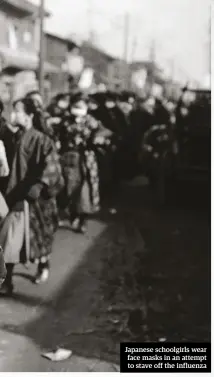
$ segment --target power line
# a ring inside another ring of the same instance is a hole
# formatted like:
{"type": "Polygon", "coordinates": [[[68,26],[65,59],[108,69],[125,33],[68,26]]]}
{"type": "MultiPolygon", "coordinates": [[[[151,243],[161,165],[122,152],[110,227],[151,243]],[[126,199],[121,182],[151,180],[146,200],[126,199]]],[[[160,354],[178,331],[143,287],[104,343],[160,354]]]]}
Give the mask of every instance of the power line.
{"type": "Polygon", "coordinates": [[[43,99],[44,93],[44,59],[45,55],[44,36],[44,19],[45,15],[44,4],[45,0],[40,0],[40,42],[39,61],[39,87],[40,93],[43,99]]]}
{"type": "Polygon", "coordinates": [[[137,37],[135,36],[133,40],[132,46],[131,57],[130,59],[131,63],[134,62],[136,50],[137,48],[137,37]]]}

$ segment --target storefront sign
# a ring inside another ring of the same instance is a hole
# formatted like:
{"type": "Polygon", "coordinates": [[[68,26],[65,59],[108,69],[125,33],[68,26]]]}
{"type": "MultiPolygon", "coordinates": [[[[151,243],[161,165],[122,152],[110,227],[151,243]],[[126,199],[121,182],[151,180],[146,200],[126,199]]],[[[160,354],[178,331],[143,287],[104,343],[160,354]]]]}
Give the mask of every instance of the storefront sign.
{"type": "Polygon", "coordinates": [[[132,75],[132,84],[139,89],[143,89],[146,83],[147,75],[147,71],[145,69],[141,69],[137,71],[135,71],[132,75]]]}
{"type": "Polygon", "coordinates": [[[105,93],[107,90],[107,88],[105,84],[104,83],[100,83],[97,87],[97,91],[100,92],[101,92],[105,93]]]}
{"type": "Polygon", "coordinates": [[[162,96],[163,92],[163,87],[161,85],[157,84],[153,84],[151,91],[153,96],[156,97],[162,96]]]}
{"type": "Polygon", "coordinates": [[[68,55],[67,62],[67,67],[69,74],[73,75],[71,76],[76,76],[80,74],[82,72],[84,65],[84,60],[82,56],[79,55],[75,55],[71,53],[68,55]]]}
{"type": "Polygon", "coordinates": [[[85,90],[89,89],[92,85],[93,83],[94,73],[93,69],[89,68],[86,68],[83,72],[80,78],[78,85],[80,89],[85,90]]]}

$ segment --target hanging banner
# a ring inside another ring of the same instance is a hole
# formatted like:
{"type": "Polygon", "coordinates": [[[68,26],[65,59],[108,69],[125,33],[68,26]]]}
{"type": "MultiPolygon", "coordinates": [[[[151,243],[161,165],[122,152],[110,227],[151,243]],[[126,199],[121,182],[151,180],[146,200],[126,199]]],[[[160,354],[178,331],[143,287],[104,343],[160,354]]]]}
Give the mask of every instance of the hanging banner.
{"type": "Polygon", "coordinates": [[[93,83],[94,73],[93,69],[89,68],[86,68],[83,72],[80,78],[78,85],[80,89],[85,90],[89,89],[92,85],[93,83]]]}
{"type": "Polygon", "coordinates": [[[211,90],[211,75],[209,74],[207,75],[206,75],[204,79],[202,84],[202,88],[209,90],[211,90]]]}
{"type": "Polygon", "coordinates": [[[163,92],[163,87],[161,85],[157,84],[153,84],[152,88],[151,89],[151,94],[155,97],[157,97],[162,96],[163,92]]]}
{"type": "Polygon", "coordinates": [[[135,71],[132,75],[131,81],[132,79],[132,84],[139,89],[143,89],[146,83],[147,77],[147,71],[145,69],[141,69],[137,71],[135,71]]]}
{"type": "Polygon", "coordinates": [[[97,87],[97,91],[103,93],[105,93],[107,90],[107,88],[105,84],[104,83],[100,83],[97,87]]]}
{"type": "Polygon", "coordinates": [[[67,67],[69,74],[73,75],[71,76],[76,76],[80,74],[82,71],[84,67],[84,61],[83,57],[79,55],[75,55],[72,53],[71,52],[68,56],[67,61],[67,67]]]}

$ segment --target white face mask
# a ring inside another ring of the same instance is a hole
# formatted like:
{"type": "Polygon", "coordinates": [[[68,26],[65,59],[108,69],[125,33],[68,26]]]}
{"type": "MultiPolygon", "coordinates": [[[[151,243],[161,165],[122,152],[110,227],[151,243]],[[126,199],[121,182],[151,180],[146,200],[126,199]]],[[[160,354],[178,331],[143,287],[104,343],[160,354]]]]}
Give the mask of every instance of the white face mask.
{"type": "Polygon", "coordinates": [[[95,104],[90,104],[89,107],[90,110],[95,110],[99,107],[95,104]]]}
{"type": "Polygon", "coordinates": [[[121,106],[122,110],[127,114],[131,112],[132,110],[132,105],[131,105],[128,103],[123,103],[121,106]]]}
{"type": "Polygon", "coordinates": [[[67,108],[68,106],[68,102],[65,100],[60,100],[58,103],[58,107],[59,105],[60,109],[64,109],[63,110],[67,108]]]}
{"type": "Polygon", "coordinates": [[[129,98],[128,103],[131,105],[133,105],[135,100],[133,99],[135,98],[129,98]]]}
{"type": "Polygon", "coordinates": [[[115,105],[113,101],[107,101],[106,103],[106,107],[110,109],[115,107],[115,105]]]}
{"type": "Polygon", "coordinates": [[[71,114],[72,114],[77,117],[83,117],[87,115],[87,108],[80,108],[82,109],[78,108],[72,108],[71,110],[71,114]]]}

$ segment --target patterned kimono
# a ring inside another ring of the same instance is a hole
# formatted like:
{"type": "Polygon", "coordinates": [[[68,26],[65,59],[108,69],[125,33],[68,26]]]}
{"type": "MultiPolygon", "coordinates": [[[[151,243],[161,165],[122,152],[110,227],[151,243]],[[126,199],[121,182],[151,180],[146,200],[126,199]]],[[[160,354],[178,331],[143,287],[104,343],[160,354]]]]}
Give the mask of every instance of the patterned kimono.
{"type": "Polygon", "coordinates": [[[54,234],[57,228],[58,220],[58,215],[56,203],[56,196],[58,192],[62,187],[63,183],[59,161],[54,145],[50,138],[32,127],[31,129],[25,132],[19,132],[5,139],[5,144],[6,152],[9,156],[10,173],[7,182],[4,186],[4,195],[10,210],[0,229],[0,244],[2,244],[5,256],[5,263],[25,263],[29,260],[33,262],[38,261],[48,257],[51,251],[54,234]],[[9,245],[11,241],[9,234],[11,231],[11,220],[20,228],[20,238],[22,233],[23,223],[26,220],[24,211],[26,202],[29,203],[29,214],[28,218],[29,224],[29,236],[25,231],[23,239],[16,239],[20,244],[20,248],[14,248],[9,245]],[[29,239],[29,250],[26,250],[27,246],[26,240],[27,236],[29,239]]]}
{"type": "Polygon", "coordinates": [[[94,118],[88,115],[82,119],[69,117],[63,123],[61,127],[60,143],[61,143],[61,157],[66,189],[66,195],[69,200],[73,212],[77,214],[88,214],[96,212],[99,210],[100,197],[99,194],[99,181],[97,160],[94,149],[93,139],[99,127],[99,123],[94,118]]]}
{"type": "Polygon", "coordinates": [[[6,267],[5,265],[3,251],[1,247],[0,248],[0,288],[1,286],[4,281],[6,277],[6,267]]]}

